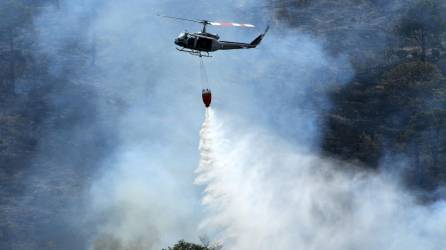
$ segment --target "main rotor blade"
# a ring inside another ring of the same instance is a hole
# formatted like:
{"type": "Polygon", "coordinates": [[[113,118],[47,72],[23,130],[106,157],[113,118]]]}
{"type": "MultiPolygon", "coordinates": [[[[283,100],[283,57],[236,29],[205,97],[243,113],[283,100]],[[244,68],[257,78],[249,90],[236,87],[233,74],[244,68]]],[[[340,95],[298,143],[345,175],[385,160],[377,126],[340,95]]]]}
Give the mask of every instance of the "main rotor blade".
{"type": "Polygon", "coordinates": [[[158,16],[166,18],[174,19],[178,20],[187,21],[199,23],[203,23],[203,21],[202,20],[198,20],[190,19],[182,18],[170,16],[168,16],[157,14],[157,16],[158,16]]]}
{"type": "Polygon", "coordinates": [[[211,22],[208,24],[215,26],[232,27],[238,27],[251,28],[255,28],[255,26],[251,24],[244,24],[229,22],[211,22]]]}
{"type": "Polygon", "coordinates": [[[230,22],[212,22],[204,20],[199,20],[183,18],[171,16],[167,16],[158,14],[158,16],[166,18],[184,21],[197,22],[195,23],[207,24],[215,26],[232,27],[238,27],[251,28],[255,28],[255,26],[251,24],[245,24],[230,22]]]}

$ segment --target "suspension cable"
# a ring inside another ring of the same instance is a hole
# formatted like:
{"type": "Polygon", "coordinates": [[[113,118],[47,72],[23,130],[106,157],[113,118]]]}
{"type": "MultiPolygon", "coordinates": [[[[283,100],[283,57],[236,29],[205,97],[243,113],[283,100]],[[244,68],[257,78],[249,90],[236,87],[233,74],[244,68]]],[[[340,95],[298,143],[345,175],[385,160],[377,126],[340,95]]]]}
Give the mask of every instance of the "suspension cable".
{"type": "Polygon", "coordinates": [[[202,86],[207,88],[209,87],[208,76],[204,62],[202,57],[200,57],[200,78],[202,86]]]}

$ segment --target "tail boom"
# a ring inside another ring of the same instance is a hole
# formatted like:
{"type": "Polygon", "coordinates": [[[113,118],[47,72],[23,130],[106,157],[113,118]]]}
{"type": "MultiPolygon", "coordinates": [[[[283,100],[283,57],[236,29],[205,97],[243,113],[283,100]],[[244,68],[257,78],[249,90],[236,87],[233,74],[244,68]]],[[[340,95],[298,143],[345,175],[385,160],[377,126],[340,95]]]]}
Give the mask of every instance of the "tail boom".
{"type": "Polygon", "coordinates": [[[269,29],[269,26],[268,26],[263,34],[262,34],[257,37],[250,43],[241,43],[224,41],[220,41],[220,49],[222,50],[241,49],[246,49],[255,48],[260,44],[264,37],[267,33],[269,29]]]}

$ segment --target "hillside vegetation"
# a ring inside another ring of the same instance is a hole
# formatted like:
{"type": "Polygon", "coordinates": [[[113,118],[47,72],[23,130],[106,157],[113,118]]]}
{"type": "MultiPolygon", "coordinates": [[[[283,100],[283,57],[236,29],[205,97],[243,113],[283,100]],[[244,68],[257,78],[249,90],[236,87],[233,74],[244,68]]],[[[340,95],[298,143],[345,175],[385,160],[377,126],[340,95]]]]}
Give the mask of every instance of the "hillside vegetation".
{"type": "MultiPolygon", "coordinates": [[[[321,148],[325,155],[356,163],[362,167],[374,170],[382,168],[402,173],[406,184],[415,190],[434,191],[446,182],[446,3],[441,0],[339,0],[271,0],[266,8],[271,11],[277,25],[289,27],[320,39],[328,52],[334,55],[347,54],[356,73],[347,85],[327,89],[333,105],[323,112],[324,127],[321,148]]],[[[88,180],[90,168],[105,155],[111,140],[101,126],[109,126],[98,121],[94,92],[74,80],[81,74],[78,70],[95,63],[94,45],[82,43],[73,38],[57,56],[57,68],[37,42],[41,31],[34,24],[38,16],[48,8],[58,9],[58,0],[1,0],[0,6],[0,249],[53,249],[70,241],[75,249],[82,249],[78,233],[62,231],[63,217],[70,213],[64,204],[82,193],[82,184],[88,180]],[[71,154],[76,156],[67,171],[52,171],[59,167],[59,159],[70,159],[71,154]],[[48,171],[47,180],[28,180],[34,171],[48,171]],[[52,230],[71,237],[59,237],[60,242],[53,242],[48,234],[52,230]],[[88,141],[79,141],[71,135],[77,132],[89,133],[88,141]],[[94,123],[90,131],[77,131],[78,127],[94,123]],[[40,150],[44,150],[50,158],[39,159],[40,150]],[[50,228],[47,232],[35,228],[50,228]],[[24,189],[33,191],[31,196],[24,189]],[[51,176],[53,172],[63,176],[51,176]]],[[[181,241],[170,249],[208,249],[210,248],[181,241]]]]}
{"type": "Polygon", "coordinates": [[[364,166],[375,169],[386,164],[393,164],[393,170],[404,174],[406,183],[410,186],[427,190],[433,190],[446,182],[446,63],[446,14],[446,2],[438,0],[396,1],[339,1],[310,0],[306,1],[276,1],[272,2],[276,12],[276,18],[290,26],[323,39],[328,50],[332,53],[347,53],[357,74],[347,86],[329,90],[333,105],[324,118],[326,122],[322,147],[328,155],[346,160],[357,162],[364,166]],[[397,162],[404,162],[404,167],[399,168],[397,162]]]}

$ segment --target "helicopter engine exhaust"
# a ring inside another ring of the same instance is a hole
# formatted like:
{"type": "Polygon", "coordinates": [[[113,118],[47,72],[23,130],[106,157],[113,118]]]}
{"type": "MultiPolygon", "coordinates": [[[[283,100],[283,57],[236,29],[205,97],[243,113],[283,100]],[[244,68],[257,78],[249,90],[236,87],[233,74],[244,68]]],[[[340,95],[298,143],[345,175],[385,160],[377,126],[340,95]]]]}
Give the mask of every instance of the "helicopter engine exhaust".
{"type": "Polygon", "coordinates": [[[209,107],[211,103],[212,97],[211,91],[208,89],[203,89],[202,92],[202,96],[203,102],[206,108],[208,108],[209,107]]]}

